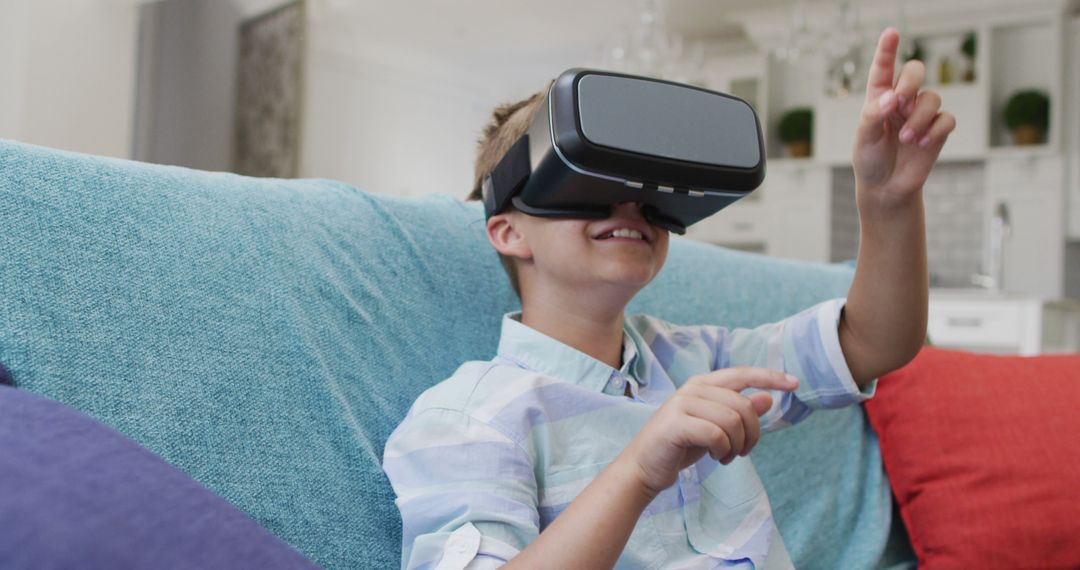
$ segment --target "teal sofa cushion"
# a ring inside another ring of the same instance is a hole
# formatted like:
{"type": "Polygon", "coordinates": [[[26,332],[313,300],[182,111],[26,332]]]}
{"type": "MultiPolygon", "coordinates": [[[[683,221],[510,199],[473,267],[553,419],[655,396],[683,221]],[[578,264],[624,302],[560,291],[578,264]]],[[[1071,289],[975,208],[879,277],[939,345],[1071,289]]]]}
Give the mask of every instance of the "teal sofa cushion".
{"type": "MultiPolygon", "coordinates": [[[[78,408],[131,437],[224,497],[311,559],[328,568],[391,568],[399,563],[400,524],[390,488],[379,467],[384,441],[420,392],[449,375],[462,361],[492,357],[502,315],[518,306],[496,256],[484,239],[481,208],[444,195],[405,199],[366,193],[335,181],[258,179],[86,156],[0,140],[0,358],[18,386],[78,408]]],[[[818,413],[797,428],[768,436],[754,452],[786,542],[800,568],[863,568],[878,564],[889,527],[889,497],[875,441],[859,408],[818,413]]],[[[715,323],[741,327],[778,319],[825,298],[844,295],[851,278],[851,268],[782,261],[674,239],[667,267],[630,307],[681,323],[715,323]]]]}

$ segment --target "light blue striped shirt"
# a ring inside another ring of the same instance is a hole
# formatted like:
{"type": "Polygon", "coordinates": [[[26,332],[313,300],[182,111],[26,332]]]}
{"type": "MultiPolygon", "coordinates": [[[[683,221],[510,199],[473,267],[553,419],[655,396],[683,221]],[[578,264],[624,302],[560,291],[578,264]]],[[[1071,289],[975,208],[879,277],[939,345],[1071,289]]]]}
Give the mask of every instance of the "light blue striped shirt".
{"type": "MultiPolygon", "coordinates": [[[[618,370],[520,323],[518,313],[505,316],[497,355],[492,361],[464,363],[450,378],[424,392],[386,443],[383,466],[396,493],[403,524],[402,568],[495,568],[526,547],[627,445],[658,407],[690,377],[726,367],[751,366],[782,370],[802,380],[795,393],[773,392],[773,407],[761,417],[763,431],[774,431],[801,421],[814,409],[852,405],[872,396],[874,383],[860,392],[848,369],[839,344],[838,325],[844,299],[824,302],[787,319],[752,329],[729,329],[713,326],[677,326],[646,315],[625,316],[623,366],[618,370]]],[[[618,562],[617,568],[787,568],[792,566],[772,517],[767,496],[749,457],[740,457],[724,467],[707,455],[680,473],[677,483],[659,494],[642,513],[618,562]]]]}

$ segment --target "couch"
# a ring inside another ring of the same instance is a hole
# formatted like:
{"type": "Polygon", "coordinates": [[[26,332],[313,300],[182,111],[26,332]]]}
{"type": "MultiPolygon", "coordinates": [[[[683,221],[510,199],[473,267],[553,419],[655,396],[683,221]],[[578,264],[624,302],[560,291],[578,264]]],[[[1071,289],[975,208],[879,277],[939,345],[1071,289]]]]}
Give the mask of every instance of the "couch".
{"type": "MultiPolygon", "coordinates": [[[[501,316],[517,304],[495,254],[484,240],[481,208],[444,194],[401,198],[368,193],[335,181],[259,179],[83,155],[0,140],[0,359],[18,390],[43,396],[81,411],[120,432],[196,480],[320,566],[328,568],[394,568],[399,564],[400,526],[392,492],[379,466],[384,442],[419,392],[449,375],[462,361],[492,357],[501,316]]],[[[815,413],[800,426],[764,437],[752,455],[772,501],[778,525],[798,568],[910,567],[914,560],[894,507],[875,433],[861,407],[815,413]]],[[[853,274],[849,266],[785,261],[674,238],[666,267],[629,307],[679,323],[717,323],[742,327],[778,319],[824,299],[844,295],[853,274]]],[[[20,524],[11,510],[0,499],[0,527],[20,524]]],[[[440,188],[460,196],[465,188],[440,188]]]]}

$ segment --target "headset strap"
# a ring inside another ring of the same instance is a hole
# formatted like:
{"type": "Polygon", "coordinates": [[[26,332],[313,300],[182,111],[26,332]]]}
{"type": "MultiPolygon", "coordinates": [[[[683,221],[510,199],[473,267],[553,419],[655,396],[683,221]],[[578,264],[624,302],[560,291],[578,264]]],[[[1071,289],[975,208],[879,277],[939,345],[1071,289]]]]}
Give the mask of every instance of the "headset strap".
{"type": "Polygon", "coordinates": [[[514,195],[518,193],[524,185],[531,173],[531,166],[529,152],[528,135],[524,134],[516,141],[498,163],[490,174],[484,178],[482,185],[482,194],[486,218],[501,212],[509,206],[514,195]]]}

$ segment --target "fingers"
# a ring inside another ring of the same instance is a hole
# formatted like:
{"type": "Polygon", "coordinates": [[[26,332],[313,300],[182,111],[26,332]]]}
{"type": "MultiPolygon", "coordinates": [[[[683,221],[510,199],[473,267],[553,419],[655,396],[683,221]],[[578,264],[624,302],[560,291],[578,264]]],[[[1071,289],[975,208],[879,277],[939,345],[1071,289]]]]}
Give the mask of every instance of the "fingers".
{"type": "Polygon", "coordinates": [[[731,452],[731,447],[728,435],[724,430],[712,422],[698,417],[689,416],[680,424],[682,428],[679,437],[686,445],[706,449],[714,459],[726,458],[731,452]]]}
{"type": "Polygon", "coordinates": [[[743,367],[721,370],[691,378],[662,408],[660,413],[669,419],[666,423],[673,428],[682,444],[709,450],[710,455],[725,465],[736,457],[748,455],[760,438],[761,432],[759,416],[772,406],[772,397],[763,391],[744,396],[738,392],[749,388],[790,391],[798,387],[798,379],[781,372],[767,369],[743,367]]]}
{"type": "Polygon", "coordinates": [[[909,115],[925,79],[926,75],[926,68],[924,62],[917,60],[907,61],[902,67],[894,91],[898,104],[898,108],[903,116],[909,115]]]}
{"type": "Polygon", "coordinates": [[[920,138],[918,144],[920,148],[935,148],[940,149],[944,144],[948,136],[956,127],[956,118],[950,113],[946,112],[942,112],[937,114],[925,135],[920,138]]]}
{"type": "Polygon", "coordinates": [[[755,392],[747,396],[751,401],[755,412],[758,416],[762,415],[770,409],[771,409],[773,402],[772,396],[767,392],[755,392]]]}
{"type": "Polygon", "coordinates": [[[786,391],[794,390],[798,386],[799,382],[797,378],[779,371],[761,368],[743,367],[737,367],[718,370],[692,378],[691,382],[697,382],[720,387],[739,392],[748,388],[757,388],[767,390],[772,389],[786,391]]]}
{"type": "Polygon", "coordinates": [[[707,420],[724,430],[729,437],[731,449],[730,455],[716,458],[725,464],[738,455],[748,455],[760,438],[761,433],[759,416],[767,411],[772,405],[772,397],[766,392],[758,392],[745,396],[739,393],[740,387],[756,387],[789,390],[797,386],[798,381],[781,372],[756,368],[726,369],[725,374],[713,373],[692,378],[678,393],[684,413],[707,420]]]}
{"type": "Polygon", "coordinates": [[[894,69],[899,42],[899,33],[891,26],[882,32],[872,62],[868,77],[867,90],[867,103],[875,102],[883,93],[892,89],[893,85],[894,69]]]}
{"type": "Polygon", "coordinates": [[[914,103],[913,109],[899,133],[900,143],[909,144],[920,141],[926,134],[931,124],[937,116],[941,105],[940,95],[932,91],[927,91],[919,94],[914,103]]]}
{"type": "Polygon", "coordinates": [[[689,415],[706,420],[722,429],[728,437],[730,448],[729,453],[715,457],[725,464],[738,455],[747,455],[756,444],[760,436],[760,424],[752,402],[748,398],[726,389],[711,388],[714,392],[704,397],[691,396],[687,398],[684,404],[684,410],[689,415]]]}
{"type": "MultiPolygon", "coordinates": [[[[925,65],[921,61],[913,60],[905,63],[901,69],[895,88],[888,87],[875,99],[868,98],[863,107],[859,128],[864,139],[871,143],[875,141],[884,133],[883,122],[889,121],[896,127],[903,123],[905,117],[910,117],[917,109],[915,101],[923,96],[919,92],[926,75],[925,65]]],[[[941,98],[937,99],[939,107],[941,98]]]]}

